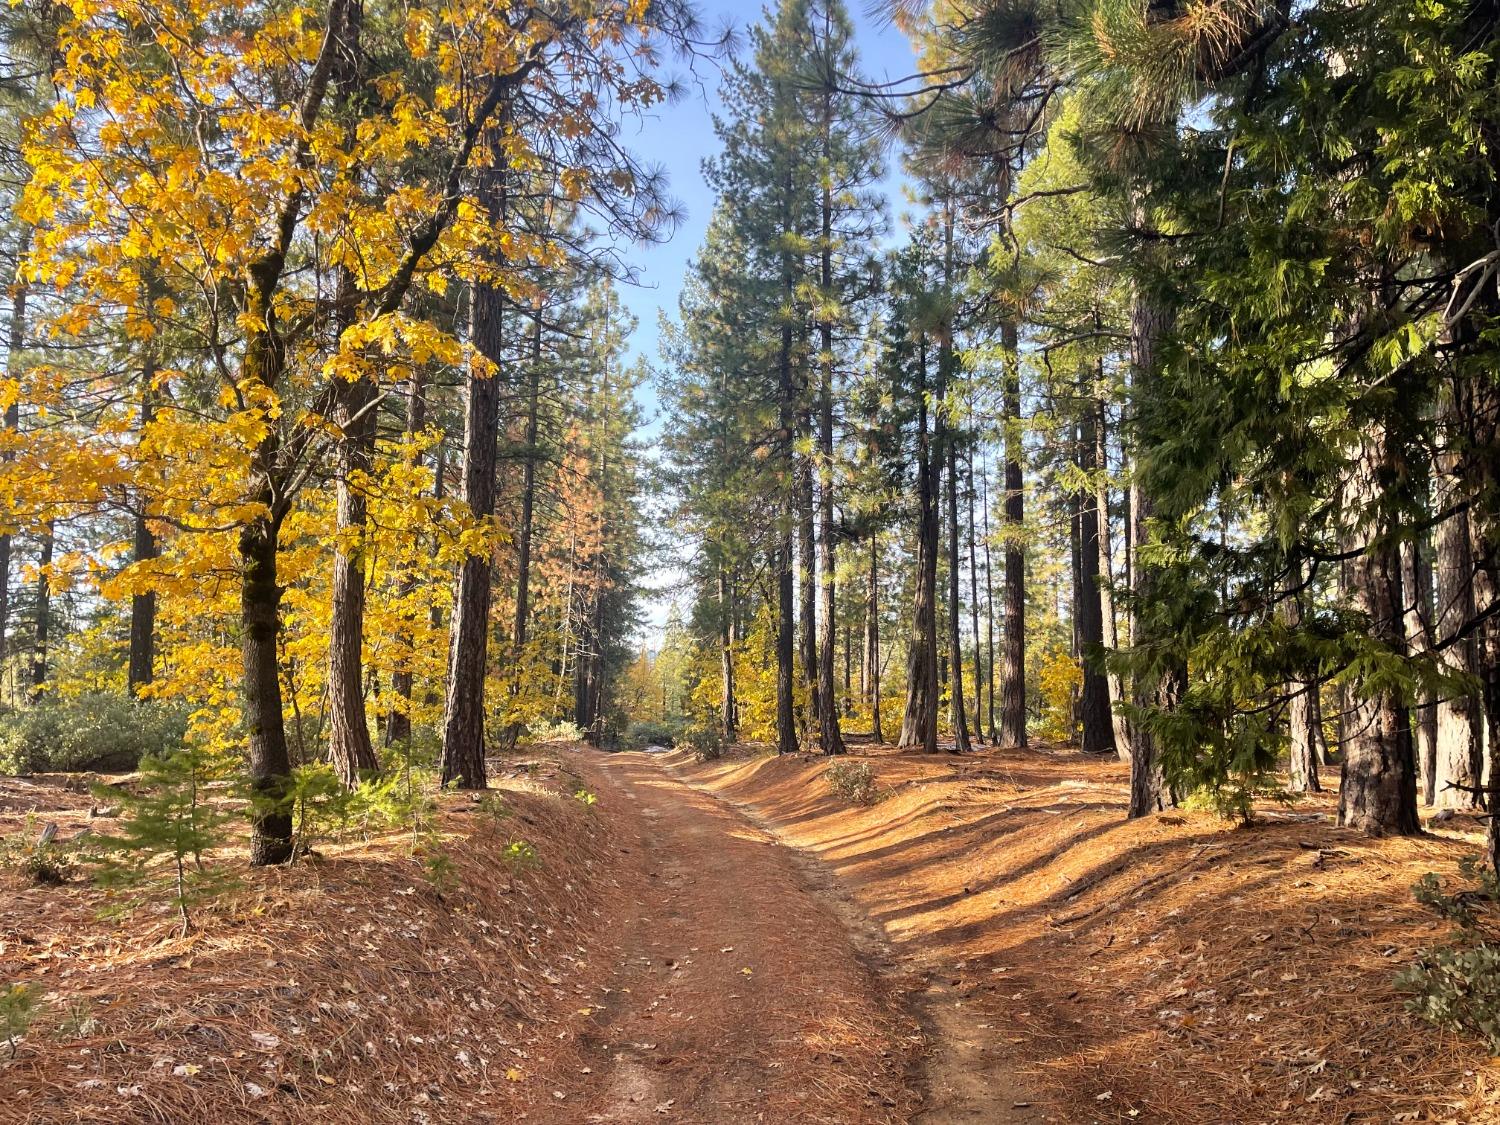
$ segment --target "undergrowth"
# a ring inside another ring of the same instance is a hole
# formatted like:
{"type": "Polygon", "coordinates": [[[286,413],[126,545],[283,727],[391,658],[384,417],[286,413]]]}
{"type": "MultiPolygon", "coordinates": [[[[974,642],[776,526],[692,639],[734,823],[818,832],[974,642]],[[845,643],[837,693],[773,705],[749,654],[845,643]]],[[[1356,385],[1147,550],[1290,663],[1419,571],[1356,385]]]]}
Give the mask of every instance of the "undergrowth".
{"type": "Polygon", "coordinates": [[[1416,900],[1456,925],[1448,941],[1419,951],[1414,962],[1395,978],[1398,986],[1412,993],[1406,1008],[1422,1019],[1444,1029],[1481,1038],[1493,1054],[1500,1054],[1500,930],[1497,926],[1497,915],[1500,911],[1500,881],[1478,858],[1467,858],[1460,863],[1460,872],[1468,886],[1453,893],[1446,892],[1436,874],[1427,874],[1412,888],[1416,900]]]}
{"type": "Polygon", "coordinates": [[[841,761],[832,765],[825,771],[824,779],[834,793],[851,804],[866,806],[875,804],[880,798],[873,766],[864,762],[841,761]]]}
{"type": "Polygon", "coordinates": [[[59,840],[55,838],[56,825],[50,825],[39,833],[36,828],[36,817],[28,815],[23,830],[15,836],[0,838],[0,869],[16,872],[27,882],[37,885],[59,886],[72,880],[79,867],[80,847],[78,840],[59,840]]]}
{"type": "Polygon", "coordinates": [[[685,728],[679,743],[690,750],[699,762],[717,761],[723,754],[723,739],[721,731],[715,721],[694,721],[685,728]]]}

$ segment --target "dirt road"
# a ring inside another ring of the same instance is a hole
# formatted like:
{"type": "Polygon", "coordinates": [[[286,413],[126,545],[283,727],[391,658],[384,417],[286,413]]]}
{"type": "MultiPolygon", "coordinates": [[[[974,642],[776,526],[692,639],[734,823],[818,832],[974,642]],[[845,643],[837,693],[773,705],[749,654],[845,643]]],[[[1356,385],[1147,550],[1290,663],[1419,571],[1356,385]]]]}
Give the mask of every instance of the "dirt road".
{"type": "Polygon", "coordinates": [[[1012,1092],[986,1088],[964,1033],[930,997],[928,980],[892,956],[878,927],[865,918],[821,865],[783,846],[737,811],[669,774],[649,755],[580,752],[576,766],[597,792],[622,842],[617,874],[623,892],[608,930],[615,971],[579,1044],[592,1072],[587,1105],[572,1102],[549,1121],[742,1123],[1015,1121],[1036,1119],[1010,1113],[1012,1092]]]}
{"type": "Polygon", "coordinates": [[[585,1060],[592,1056],[591,1105],[560,1107],[556,1122],[880,1122],[908,1120],[917,1102],[911,1065],[921,1033],[833,912],[808,889],[789,855],[770,838],[724,806],[663,773],[645,754],[596,755],[583,751],[578,761],[622,843],[616,874],[623,891],[607,930],[616,964],[607,992],[581,1040],[585,1060]]]}

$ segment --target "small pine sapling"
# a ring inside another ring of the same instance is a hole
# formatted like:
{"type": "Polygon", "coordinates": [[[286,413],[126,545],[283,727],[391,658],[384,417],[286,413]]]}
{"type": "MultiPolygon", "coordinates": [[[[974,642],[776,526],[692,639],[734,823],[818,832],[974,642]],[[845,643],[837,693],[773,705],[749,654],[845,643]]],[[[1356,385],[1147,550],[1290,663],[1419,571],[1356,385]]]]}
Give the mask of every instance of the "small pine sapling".
{"type": "Polygon", "coordinates": [[[9,985],[0,991],[0,1034],[4,1037],[11,1059],[16,1056],[18,1043],[26,1034],[37,1013],[42,990],[40,985],[18,983],[9,985]]]}
{"type": "Polygon", "coordinates": [[[341,841],[351,822],[366,803],[365,785],[347,788],[330,764],[317,762],[295,768],[292,772],[285,794],[293,808],[294,830],[293,845],[288,863],[294,865],[298,858],[311,850],[311,842],[322,837],[341,841]]]}
{"type": "Polygon", "coordinates": [[[202,748],[191,746],[143,759],[137,791],[109,790],[109,797],[121,803],[120,833],[95,838],[101,854],[96,880],[114,895],[124,891],[131,895],[111,909],[126,910],[164,892],[180,914],[182,936],[191,931],[190,905],[221,893],[233,882],[226,872],[204,866],[203,856],[221,843],[230,814],[205,800],[205,785],[217,775],[221,764],[202,748]]]}
{"type": "Polygon", "coordinates": [[[433,839],[428,839],[414,853],[422,865],[423,877],[439,898],[456,888],[460,880],[457,867],[451,855],[433,839]]]}

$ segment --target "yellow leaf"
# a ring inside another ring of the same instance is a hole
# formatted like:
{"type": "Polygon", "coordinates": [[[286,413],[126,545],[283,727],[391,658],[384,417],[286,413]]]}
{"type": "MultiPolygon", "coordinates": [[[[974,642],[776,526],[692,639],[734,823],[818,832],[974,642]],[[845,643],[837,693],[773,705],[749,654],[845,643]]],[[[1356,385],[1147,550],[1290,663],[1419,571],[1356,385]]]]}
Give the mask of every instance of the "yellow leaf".
{"type": "Polygon", "coordinates": [[[505,1073],[505,1077],[507,1081],[516,1082],[522,1081],[524,1076],[521,1071],[515,1068],[508,1068],[505,1073]]]}

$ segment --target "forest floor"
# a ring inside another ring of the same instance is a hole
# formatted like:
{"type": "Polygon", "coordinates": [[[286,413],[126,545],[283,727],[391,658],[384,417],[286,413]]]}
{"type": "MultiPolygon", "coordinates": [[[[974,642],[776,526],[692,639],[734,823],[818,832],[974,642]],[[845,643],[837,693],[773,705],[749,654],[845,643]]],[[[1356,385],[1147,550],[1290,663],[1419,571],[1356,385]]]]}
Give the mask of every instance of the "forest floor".
{"type": "MultiPolygon", "coordinates": [[[[239,889],[198,910],[187,938],[161,904],[103,922],[104,893],[80,878],[45,887],[0,872],[0,982],[41,984],[44,1003],[11,1059],[0,1043],[0,1121],[693,1123],[948,1123],[1500,1121],[1500,1069],[1477,1044],[1435,1031],[1407,1016],[1391,979],[1417,948],[1441,939],[1446,928],[1412,901],[1409,887],[1426,870],[1448,875],[1477,839],[1478,821],[1460,817],[1419,840],[1373,841],[1331,827],[1330,796],[1264,814],[1247,830],[1189,811],[1126,823],[1123,766],[1049,749],[928,758],[861,746],[850,757],[874,769],[881,800],[852,806],[827,785],[828,759],[733,749],[720,761],[553,746],[491,767],[502,805],[445,793],[438,825],[453,877],[432,879],[402,833],[323,844],[296,868],[250,871],[236,849],[217,858],[242,878],[239,889]],[[502,858],[520,840],[533,845],[538,861],[511,867],[502,858]]],[[[56,822],[61,839],[100,825],[78,778],[0,779],[0,835],[56,822]]]]}
{"type": "MultiPolygon", "coordinates": [[[[452,874],[435,880],[412,853],[409,833],[322,843],[293,869],[249,870],[240,840],[211,859],[240,877],[239,889],[195,910],[193,933],[179,937],[176,914],[160,899],[118,919],[100,918],[108,898],[79,875],[60,885],[32,885],[15,869],[0,872],[0,984],[39,984],[43,1001],[11,1058],[0,1041],[0,1122],[479,1122],[890,1123],[910,1121],[918,1108],[923,1037],[877,940],[864,941],[806,876],[793,855],[729,807],[665,774],[644,757],[558,746],[534,751],[532,761],[490,763],[501,804],[444,793],[437,825],[452,874]],[[513,867],[503,857],[524,840],[537,860],[513,867]]],[[[109,829],[81,777],[0,778],[0,836],[30,836],[54,822],[60,840],[109,829]]]]}
{"type": "Polygon", "coordinates": [[[975,1099],[988,1086],[1025,1091],[1038,1109],[1066,1122],[1500,1122],[1500,1064],[1479,1043],[1435,1030],[1406,1013],[1393,979],[1419,948],[1442,942],[1450,927],[1413,900],[1410,887],[1427,871],[1451,880],[1461,856],[1475,853],[1484,831],[1478,817],[1457,816],[1416,839],[1372,840],[1334,826],[1336,770],[1324,771],[1325,792],[1289,806],[1262,807],[1251,827],[1228,823],[1207,812],[1177,811],[1135,822],[1125,820],[1128,768],[1057,747],[928,757],[856,744],[850,757],[873,767],[880,799],[860,807],[836,795],[824,777],[830,761],[736,747],[718,762],[700,763],[681,753],[659,759],[663,768],[737,807],[781,841],[823,867],[882,931],[898,967],[929,982],[911,1001],[927,1023],[931,1104],[949,1120],[997,1121],[975,1099]]]}

